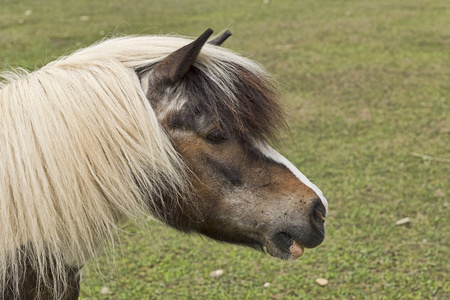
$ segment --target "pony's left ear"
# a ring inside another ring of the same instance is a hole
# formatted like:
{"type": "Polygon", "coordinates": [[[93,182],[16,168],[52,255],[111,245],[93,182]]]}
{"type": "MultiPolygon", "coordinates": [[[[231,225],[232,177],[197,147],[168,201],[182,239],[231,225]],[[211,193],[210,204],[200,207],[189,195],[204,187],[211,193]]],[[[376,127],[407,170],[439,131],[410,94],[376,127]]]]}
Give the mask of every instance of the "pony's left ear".
{"type": "Polygon", "coordinates": [[[150,90],[157,90],[162,91],[167,87],[177,82],[183,78],[189,70],[195,61],[202,48],[214,31],[211,29],[207,29],[201,36],[191,43],[179,49],[172,53],[155,66],[151,71],[149,78],[149,84],[150,90]]]}
{"type": "Polygon", "coordinates": [[[229,30],[226,30],[222,35],[214,39],[207,43],[214,45],[219,46],[221,46],[223,42],[227,40],[232,34],[229,30]]]}

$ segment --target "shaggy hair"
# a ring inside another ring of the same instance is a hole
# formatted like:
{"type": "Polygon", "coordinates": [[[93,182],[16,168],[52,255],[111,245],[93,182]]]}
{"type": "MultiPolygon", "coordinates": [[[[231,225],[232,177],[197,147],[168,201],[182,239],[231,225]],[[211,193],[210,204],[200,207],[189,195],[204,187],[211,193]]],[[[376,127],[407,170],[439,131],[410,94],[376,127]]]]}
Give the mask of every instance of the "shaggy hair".
{"type": "MultiPolygon", "coordinates": [[[[146,96],[148,77],[152,67],[169,54],[187,44],[190,40],[176,37],[132,36],[107,40],[59,59],[34,72],[22,70],[3,72],[0,86],[0,299],[7,288],[19,293],[19,284],[26,271],[26,265],[38,271],[38,280],[45,285],[51,284],[56,296],[64,291],[66,266],[80,266],[96,255],[101,244],[114,238],[118,220],[123,217],[134,218],[150,213],[164,221],[169,208],[178,205],[177,200],[189,194],[188,171],[167,136],[146,96]]],[[[252,120],[253,131],[270,136],[272,124],[280,124],[281,112],[273,99],[269,77],[259,65],[220,47],[205,45],[193,66],[202,74],[201,79],[210,83],[230,100],[227,108],[239,129],[252,120]],[[252,93],[264,95],[265,103],[246,108],[238,104],[239,91],[257,81],[252,93]],[[259,111],[250,119],[248,111],[259,111]]],[[[178,93],[178,101],[189,96],[190,87],[199,85],[190,78],[178,93]]],[[[221,115],[226,109],[217,106],[216,112],[221,115]]],[[[203,89],[208,89],[204,83],[199,84],[203,89]]]]}

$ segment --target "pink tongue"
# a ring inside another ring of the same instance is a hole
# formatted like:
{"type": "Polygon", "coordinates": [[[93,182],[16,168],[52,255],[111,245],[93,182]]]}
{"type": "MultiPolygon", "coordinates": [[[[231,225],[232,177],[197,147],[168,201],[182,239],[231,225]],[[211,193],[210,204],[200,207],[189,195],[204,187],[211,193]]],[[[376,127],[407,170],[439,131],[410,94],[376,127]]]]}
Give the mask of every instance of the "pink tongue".
{"type": "Polygon", "coordinates": [[[304,249],[303,246],[299,245],[296,241],[294,241],[292,246],[290,247],[290,251],[291,255],[289,259],[292,260],[294,260],[298,258],[304,253],[304,249]]]}

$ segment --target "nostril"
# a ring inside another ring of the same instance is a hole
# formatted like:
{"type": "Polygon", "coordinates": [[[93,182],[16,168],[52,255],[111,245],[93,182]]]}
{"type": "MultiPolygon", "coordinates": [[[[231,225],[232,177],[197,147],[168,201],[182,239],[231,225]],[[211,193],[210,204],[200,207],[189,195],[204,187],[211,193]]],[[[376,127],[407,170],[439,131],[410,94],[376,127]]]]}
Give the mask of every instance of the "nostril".
{"type": "Polygon", "coordinates": [[[316,199],[311,207],[311,221],[316,224],[323,224],[326,220],[326,210],[321,200],[320,199],[316,199]]]}
{"type": "Polygon", "coordinates": [[[324,216],[323,215],[321,211],[317,210],[315,210],[316,217],[320,220],[324,222],[326,221],[326,217],[324,216]]]}

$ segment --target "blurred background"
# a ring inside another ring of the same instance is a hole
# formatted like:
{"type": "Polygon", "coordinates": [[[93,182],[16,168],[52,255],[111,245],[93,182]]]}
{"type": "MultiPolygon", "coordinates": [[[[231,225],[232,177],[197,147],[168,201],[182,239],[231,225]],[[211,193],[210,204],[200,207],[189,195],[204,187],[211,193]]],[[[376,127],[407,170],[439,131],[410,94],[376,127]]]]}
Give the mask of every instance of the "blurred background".
{"type": "Polygon", "coordinates": [[[80,299],[450,299],[449,231],[450,159],[450,3],[446,0],[389,1],[347,0],[290,0],[215,1],[181,0],[149,1],[136,0],[120,1],[66,0],[62,1],[0,0],[0,52],[1,70],[18,67],[32,69],[42,66],[58,57],[107,37],[129,34],[173,34],[196,37],[210,26],[217,34],[229,28],[234,35],[223,45],[263,64],[280,84],[281,97],[289,117],[290,130],[282,134],[278,149],[320,188],[328,199],[330,208],[325,242],[317,248],[309,249],[298,261],[284,262],[252,250],[219,243],[197,236],[186,236],[149,219],[144,232],[126,221],[117,243],[108,250],[112,255],[102,257],[85,265],[80,299]],[[224,270],[221,276],[209,276],[214,270],[224,270]]]}

